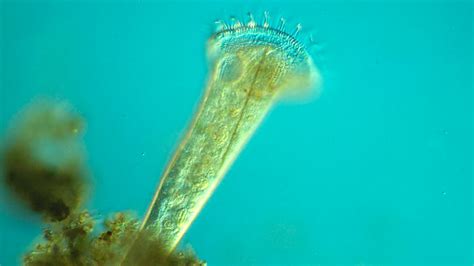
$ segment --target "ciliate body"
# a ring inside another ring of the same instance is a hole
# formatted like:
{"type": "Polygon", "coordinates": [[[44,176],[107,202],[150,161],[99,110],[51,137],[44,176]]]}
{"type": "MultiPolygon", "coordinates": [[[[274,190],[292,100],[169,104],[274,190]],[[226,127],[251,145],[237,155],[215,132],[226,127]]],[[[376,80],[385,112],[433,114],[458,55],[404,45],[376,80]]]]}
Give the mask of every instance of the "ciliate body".
{"type": "Polygon", "coordinates": [[[149,228],[156,227],[157,236],[164,242],[170,252],[174,249],[183,235],[215,189],[242,148],[281,93],[286,90],[303,89],[313,85],[318,76],[311,59],[297,40],[287,33],[274,29],[249,23],[247,26],[239,25],[219,32],[212,36],[208,44],[208,54],[212,71],[209,77],[207,87],[199,108],[187,132],[162,176],[160,184],[142,226],[149,228]]]}

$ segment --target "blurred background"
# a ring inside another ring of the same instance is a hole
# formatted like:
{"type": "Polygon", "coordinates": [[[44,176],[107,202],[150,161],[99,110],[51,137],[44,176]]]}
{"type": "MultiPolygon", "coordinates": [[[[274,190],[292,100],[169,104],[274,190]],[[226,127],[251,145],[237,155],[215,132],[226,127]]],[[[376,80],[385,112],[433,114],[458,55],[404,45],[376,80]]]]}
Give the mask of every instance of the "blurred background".
{"type": "MultiPolygon", "coordinates": [[[[287,30],[291,32],[298,21],[303,24],[302,39],[313,33],[318,44],[311,52],[324,80],[320,98],[309,101],[280,103],[273,109],[244,150],[182,241],[191,245],[199,256],[211,265],[248,264],[435,264],[470,264],[474,263],[473,240],[473,5],[472,1],[289,1],[66,1],[3,1],[0,6],[0,136],[4,136],[11,118],[36,96],[50,96],[68,100],[87,120],[86,143],[94,184],[87,206],[98,219],[113,212],[131,209],[142,218],[154,193],[159,177],[191,118],[202,94],[208,71],[205,53],[207,39],[213,31],[213,21],[234,15],[243,19],[250,10],[260,22],[264,11],[269,11],[275,26],[280,15],[288,19],[287,30]]],[[[16,206],[1,188],[0,207],[0,266],[20,264],[21,256],[41,233],[41,219],[16,206]]]]}

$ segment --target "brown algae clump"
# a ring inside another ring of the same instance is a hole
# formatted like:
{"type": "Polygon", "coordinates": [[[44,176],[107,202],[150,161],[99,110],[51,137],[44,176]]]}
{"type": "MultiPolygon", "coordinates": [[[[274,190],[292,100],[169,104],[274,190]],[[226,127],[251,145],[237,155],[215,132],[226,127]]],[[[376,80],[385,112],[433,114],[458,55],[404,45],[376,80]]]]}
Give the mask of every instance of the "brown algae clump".
{"type": "Polygon", "coordinates": [[[140,232],[140,221],[128,213],[118,213],[105,220],[102,233],[94,233],[95,222],[87,211],[74,213],[62,221],[48,224],[43,233],[43,242],[36,244],[33,249],[23,257],[23,264],[29,266],[58,265],[85,266],[103,266],[107,265],[142,266],[155,265],[168,266],[183,265],[181,266],[204,265],[204,263],[198,260],[191,250],[181,253],[174,253],[168,256],[162,243],[155,238],[152,238],[149,232],[140,232]],[[127,260],[122,262],[124,254],[128,251],[134,239],[137,239],[134,246],[130,251],[127,260]]]}
{"type": "Polygon", "coordinates": [[[199,108],[187,132],[162,175],[159,187],[149,208],[143,226],[145,228],[158,228],[156,233],[166,243],[168,250],[172,251],[213,192],[243,147],[272,106],[285,94],[314,88],[319,81],[319,73],[305,47],[295,37],[301,26],[298,26],[295,34],[284,32],[284,23],[277,28],[270,27],[267,15],[263,24],[258,25],[250,14],[247,24],[234,19],[230,24],[220,21],[218,31],[209,39],[207,52],[211,70],[205,92],[199,108]]]}
{"type": "Polygon", "coordinates": [[[72,211],[78,208],[85,198],[85,193],[87,189],[87,172],[84,165],[85,157],[85,149],[81,137],[84,126],[84,121],[66,102],[47,99],[41,99],[33,102],[17,115],[9,130],[2,156],[3,161],[2,174],[5,182],[12,192],[34,211],[40,213],[46,219],[52,221],[62,220],[69,216],[72,211]]]}
{"type": "Polygon", "coordinates": [[[31,250],[24,255],[23,260],[24,265],[38,266],[47,265],[140,265],[202,265],[191,250],[169,254],[162,242],[147,230],[140,231],[141,221],[126,213],[119,213],[105,220],[101,228],[97,229],[96,222],[86,210],[80,210],[81,204],[85,199],[88,186],[84,144],[81,139],[81,134],[84,128],[84,121],[66,102],[47,99],[41,99],[33,102],[17,115],[10,128],[2,156],[3,162],[2,172],[6,186],[31,209],[44,217],[46,222],[42,241],[36,242],[31,250]],[[129,256],[124,260],[127,252],[129,256]]]}

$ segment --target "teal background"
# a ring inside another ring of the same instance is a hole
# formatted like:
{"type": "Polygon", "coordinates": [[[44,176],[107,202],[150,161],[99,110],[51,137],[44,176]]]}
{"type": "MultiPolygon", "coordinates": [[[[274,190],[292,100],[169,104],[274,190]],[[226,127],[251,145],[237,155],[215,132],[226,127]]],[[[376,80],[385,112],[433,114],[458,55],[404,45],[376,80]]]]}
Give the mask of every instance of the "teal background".
{"type": "MultiPolygon", "coordinates": [[[[317,1],[288,2],[257,1],[129,2],[61,2],[57,1],[1,2],[0,136],[4,135],[9,119],[35,96],[44,95],[68,99],[88,121],[85,139],[88,149],[90,167],[94,175],[94,188],[87,206],[99,219],[114,211],[133,210],[142,217],[151,199],[160,175],[192,116],[204,87],[208,70],[205,55],[205,45],[215,19],[242,16],[251,10],[260,21],[264,10],[269,10],[274,20],[282,15],[288,19],[288,30],[301,21],[304,27],[303,37],[313,33],[319,44],[312,53],[325,81],[320,98],[301,103],[283,102],[273,109],[239,157],[183,240],[192,245],[198,255],[212,265],[259,264],[350,264],[473,265],[473,255],[473,3],[469,1],[317,1]]],[[[12,205],[12,200],[2,195],[0,207],[0,266],[19,264],[19,257],[41,231],[39,218],[12,205]]]]}

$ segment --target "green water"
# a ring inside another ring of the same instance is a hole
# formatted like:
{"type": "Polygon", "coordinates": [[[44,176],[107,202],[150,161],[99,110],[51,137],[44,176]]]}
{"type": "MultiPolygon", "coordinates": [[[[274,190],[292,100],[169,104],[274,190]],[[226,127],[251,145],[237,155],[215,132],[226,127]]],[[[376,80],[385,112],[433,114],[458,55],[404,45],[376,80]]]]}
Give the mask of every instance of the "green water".
{"type": "MultiPolygon", "coordinates": [[[[205,55],[206,39],[212,33],[213,20],[234,15],[242,17],[251,10],[259,20],[267,9],[275,20],[280,16],[287,17],[289,29],[301,21],[304,27],[303,36],[313,33],[319,44],[312,53],[324,79],[323,90],[319,98],[306,103],[281,103],[269,114],[182,241],[192,245],[199,256],[211,265],[248,264],[354,264],[470,265],[474,262],[473,231],[473,3],[469,1],[328,1],[278,2],[266,1],[192,2],[134,1],[120,2],[2,1],[0,13],[1,28],[0,51],[0,137],[4,134],[10,118],[36,95],[49,95],[69,100],[88,121],[86,139],[91,169],[94,175],[94,188],[87,206],[99,219],[111,212],[130,209],[143,216],[151,199],[160,175],[192,115],[203,90],[208,70],[205,55]]],[[[17,265],[21,255],[41,232],[39,218],[13,206],[9,198],[2,195],[0,205],[0,265],[17,265]]]]}

